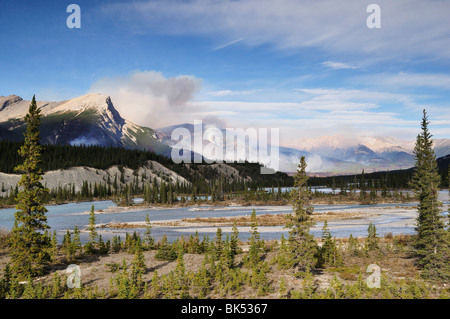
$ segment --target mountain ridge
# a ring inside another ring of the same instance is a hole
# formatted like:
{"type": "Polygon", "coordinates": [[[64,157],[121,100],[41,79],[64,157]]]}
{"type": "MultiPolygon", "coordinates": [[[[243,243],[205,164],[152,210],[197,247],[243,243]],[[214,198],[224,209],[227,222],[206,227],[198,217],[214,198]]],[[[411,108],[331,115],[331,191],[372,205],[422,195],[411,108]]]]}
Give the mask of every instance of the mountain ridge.
{"type": "MultiPolygon", "coordinates": [[[[91,93],[69,100],[54,102],[36,101],[41,110],[41,139],[43,143],[53,144],[88,145],[97,145],[141,149],[153,151],[169,156],[171,148],[159,141],[154,130],[150,128],[137,125],[121,117],[120,113],[116,110],[109,96],[95,93],[91,93]]],[[[26,101],[15,95],[10,95],[6,97],[0,97],[0,139],[6,139],[18,141],[22,140],[25,129],[24,117],[27,112],[30,101],[26,101]]]]}

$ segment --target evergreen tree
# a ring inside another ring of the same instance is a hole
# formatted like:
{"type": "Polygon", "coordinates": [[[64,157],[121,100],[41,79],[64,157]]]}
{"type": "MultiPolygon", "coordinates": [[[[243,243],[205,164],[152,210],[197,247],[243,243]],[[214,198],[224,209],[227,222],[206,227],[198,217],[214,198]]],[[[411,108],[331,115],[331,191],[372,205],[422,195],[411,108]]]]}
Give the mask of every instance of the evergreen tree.
{"type": "Polygon", "coordinates": [[[77,225],[75,225],[74,231],[74,235],[73,239],[72,244],[74,247],[74,253],[76,256],[77,252],[81,252],[82,247],[80,239],[80,233],[79,229],[77,225]]]}
{"type": "Polygon", "coordinates": [[[96,240],[98,236],[98,234],[96,230],[96,219],[95,214],[94,205],[92,205],[89,220],[89,224],[88,228],[89,232],[89,239],[88,243],[85,244],[85,250],[87,254],[91,254],[94,253],[95,249],[96,240]]]}
{"type": "Polygon", "coordinates": [[[173,245],[168,243],[168,240],[166,235],[164,234],[159,244],[158,251],[155,255],[155,258],[159,260],[167,260],[172,261],[176,259],[177,259],[177,252],[174,248],[173,245]]]}
{"type": "Polygon", "coordinates": [[[248,256],[250,265],[253,267],[257,266],[260,260],[261,250],[260,233],[259,235],[258,229],[258,225],[257,221],[256,212],[254,208],[251,215],[250,222],[251,229],[250,231],[251,235],[250,240],[250,244],[248,256]]]}
{"type": "Polygon", "coordinates": [[[146,216],[146,230],[144,234],[144,244],[146,249],[152,249],[154,245],[154,238],[152,238],[151,233],[151,228],[152,228],[148,214],[146,216]]]}
{"type": "Polygon", "coordinates": [[[25,133],[25,141],[23,145],[19,150],[19,155],[24,159],[23,163],[17,166],[15,170],[24,173],[18,183],[21,188],[17,195],[17,201],[15,217],[16,227],[13,228],[11,233],[10,252],[11,262],[13,270],[21,279],[42,274],[44,267],[50,260],[49,250],[51,247],[51,239],[44,231],[48,229],[46,214],[47,210],[43,205],[43,199],[48,191],[41,183],[43,173],[41,168],[42,164],[41,157],[42,147],[40,144],[40,134],[39,130],[40,122],[40,111],[33,96],[28,112],[24,119],[27,124],[27,129],[25,133]]]}
{"type": "Polygon", "coordinates": [[[313,269],[317,262],[316,252],[317,250],[317,244],[314,237],[308,232],[314,224],[311,218],[314,208],[309,203],[311,195],[307,185],[308,176],[306,174],[306,164],[305,157],[302,156],[296,173],[294,176],[294,187],[291,192],[291,201],[293,206],[294,212],[287,216],[286,228],[290,228],[288,242],[290,257],[289,257],[291,265],[302,271],[308,271],[313,269]]]}
{"type": "Polygon", "coordinates": [[[342,258],[338,248],[336,244],[336,240],[332,238],[330,231],[329,232],[327,221],[325,221],[322,230],[322,239],[323,243],[321,248],[319,249],[318,264],[325,263],[332,266],[337,266],[342,264],[342,258]]]}
{"type": "Polygon", "coordinates": [[[376,232],[376,227],[371,221],[368,227],[368,235],[366,239],[365,246],[366,252],[373,251],[379,249],[379,239],[376,232]]]}
{"type": "Polygon", "coordinates": [[[440,177],[438,173],[436,158],[433,147],[432,136],[427,128],[429,123],[426,111],[423,109],[423,116],[421,124],[421,132],[418,134],[414,151],[415,161],[415,168],[412,180],[412,185],[419,200],[418,211],[419,214],[416,221],[417,239],[415,243],[415,249],[416,253],[419,258],[419,264],[423,269],[423,275],[431,279],[439,279],[450,280],[450,253],[448,233],[445,232],[444,223],[440,214],[440,210],[442,203],[438,200],[438,196],[440,181],[440,177]]]}
{"type": "Polygon", "coordinates": [[[234,267],[234,263],[235,257],[238,254],[239,250],[238,242],[239,240],[239,233],[236,222],[235,220],[232,227],[232,233],[230,238],[230,242],[229,247],[230,245],[229,254],[229,261],[228,263],[230,268],[234,267]]]}
{"type": "Polygon", "coordinates": [[[146,269],[145,260],[142,249],[141,243],[138,240],[135,244],[135,251],[133,260],[132,265],[132,269],[131,273],[132,279],[133,284],[137,286],[139,289],[143,287],[143,281],[142,277],[144,273],[145,275],[146,269]]]}
{"type": "Polygon", "coordinates": [[[350,233],[348,244],[348,251],[349,251],[351,255],[356,256],[359,254],[359,246],[358,239],[353,237],[352,233],[351,235],[350,233]]]}

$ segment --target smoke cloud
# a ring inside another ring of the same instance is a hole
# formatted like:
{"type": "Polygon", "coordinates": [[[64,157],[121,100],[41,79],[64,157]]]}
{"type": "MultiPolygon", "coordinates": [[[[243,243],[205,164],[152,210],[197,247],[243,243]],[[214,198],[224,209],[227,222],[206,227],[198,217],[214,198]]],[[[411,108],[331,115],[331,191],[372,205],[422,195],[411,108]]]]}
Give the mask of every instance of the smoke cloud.
{"type": "Polygon", "coordinates": [[[192,121],[199,109],[191,103],[195,95],[201,87],[201,80],[192,76],[185,75],[169,78],[164,77],[161,73],[153,71],[136,71],[126,76],[108,77],[102,78],[91,85],[90,92],[95,93],[105,94],[110,96],[114,105],[121,115],[126,119],[137,124],[154,128],[158,128],[170,125],[192,121]]]}

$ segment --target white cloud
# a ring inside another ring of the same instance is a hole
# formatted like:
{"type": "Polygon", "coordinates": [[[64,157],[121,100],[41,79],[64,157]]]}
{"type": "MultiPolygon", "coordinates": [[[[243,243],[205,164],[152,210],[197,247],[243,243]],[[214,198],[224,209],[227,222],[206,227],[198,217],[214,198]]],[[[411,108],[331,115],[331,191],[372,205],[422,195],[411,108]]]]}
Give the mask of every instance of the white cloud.
{"type": "Polygon", "coordinates": [[[362,80],[369,84],[376,85],[382,87],[409,87],[413,88],[422,87],[429,88],[450,89],[450,75],[441,73],[414,73],[400,72],[398,73],[381,73],[373,75],[364,76],[358,77],[362,80]]]}
{"type": "Polygon", "coordinates": [[[201,80],[192,76],[186,76],[186,75],[169,78],[164,77],[161,73],[153,71],[136,71],[126,76],[106,77],[99,80],[91,85],[90,92],[105,94],[111,96],[113,103],[123,117],[137,124],[148,126],[156,128],[168,125],[174,124],[179,120],[183,120],[185,116],[187,122],[191,117],[185,115],[199,111],[187,103],[193,100],[194,96],[201,86],[201,80]]]}
{"type": "MultiPolygon", "coordinates": [[[[322,88],[300,88],[295,90],[299,93],[298,102],[279,102],[229,101],[207,101],[195,102],[203,111],[216,116],[235,127],[255,127],[280,128],[281,138],[284,145],[290,145],[289,141],[301,138],[328,135],[338,133],[346,135],[385,136],[392,136],[401,138],[412,139],[417,135],[421,114],[421,108],[417,112],[417,120],[407,120],[404,112],[407,111],[409,115],[413,115],[409,108],[421,95],[394,93],[377,90],[361,90],[340,88],[336,89],[322,88]],[[395,109],[389,106],[396,105],[395,109]]],[[[448,116],[444,116],[439,122],[434,122],[435,127],[447,122],[448,116]]],[[[442,112],[432,113],[442,115],[442,112]]]]}
{"type": "Polygon", "coordinates": [[[251,95],[261,90],[218,90],[216,91],[212,91],[206,92],[207,95],[217,97],[232,96],[236,96],[251,95]]]}
{"type": "Polygon", "coordinates": [[[347,63],[340,62],[334,61],[326,61],[321,64],[332,69],[338,70],[341,69],[357,69],[358,67],[351,65],[347,63]]]}
{"type": "Polygon", "coordinates": [[[193,35],[208,36],[218,43],[217,48],[225,47],[236,41],[249,45],[270,44],[282,50],[296,50],[300,48],[311,47],[318,48],[326,52],[332,52],[334,57],[349,55],[381,60],[392,58],[406,59],[415,57],[450,58],[450,29],[446,23],[450,9],[450,3],[446,0],[423,1],[419,0],[378,0],[377,4],[381,7],[381,29],[369,29],[366,24],[368,2],[349,0],[340,0],[337,6],[335,0],[307,0],[303,1],[291,0],[251,0],[241,1],[227,0],[219,1],[211,0],[169,1],[157,0],[128,3],[118,3],[106,5],[103,9],[104,14],[117,21],[142,32],[162,34],[193,35]]]}

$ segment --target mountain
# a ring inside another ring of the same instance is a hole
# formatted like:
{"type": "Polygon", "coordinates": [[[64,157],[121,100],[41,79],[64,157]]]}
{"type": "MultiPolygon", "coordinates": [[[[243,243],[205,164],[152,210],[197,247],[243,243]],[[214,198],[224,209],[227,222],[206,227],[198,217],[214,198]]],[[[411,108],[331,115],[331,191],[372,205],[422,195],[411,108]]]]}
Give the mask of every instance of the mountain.
{"type": "MultiPolygon", "coordinates": [[[[286,172],[296,172],[300,156],[305,156],[308,165],[307,170],[310,175],[332,175],[361,173],[363,169],[368,173],[372,172],[397,170],[411,168],[415,164],[413,153],[415,141],[402,140],[394,137],[348,137],[337,135],[296,140],[285,146],[279,146],[279,170],[286,172]]],[[[218,146],[218,143],[209,129],[216,130],[223,136],[223,154],[226,154],[226,146],[233,142],[236,147],[236,141],[231,142],[226,139],[227,129],[221,129],[212,125],[203,125],[196,128],[193,124],[186,123],[177,125],[157,129],[157,134],[161,142],[174,147],[182,146],[186,149],[192,149],[214,160],[214,156],[210,156],[203,153],[208,144],[218,146]],[[171,140],[171,133],[178,127],[189,132],[191,139],[187,141],[171,140]],[[195,148],[196,135],[201,133],[202,143],[195,148]]],[[[437,157],[441,157],[450,153],[450,139],[435,139],[434,144],[437,157]]],[[[247,159],[256,158],[259,150],[258,146],[246,144],[247,159]]],[[[271,149],[270,145],[266,148],[271,149]]],[[[226,160],[230,158],[225,156],[226,160]]]]}
{"type": "MultiPolygon", "coordinates": [[[[41,137],[42,143],[64,145],[96,145],[120,147],[131,149],[140,149],[151,150],[169,157],[171,151],[170,147],[160,142],[154,130],[150,128],[137,125],[123,118],[115,108],[109,96],[97,94],[88,94],[83,96],[69,100],[58,102],[49,102],[37,101],[37,105],[41,108],[41,137]]],[[[28,110],[30,101],[25,101],[20,96],[12,95],[0,98],[0,139],[19,141],[23,139],[23,134],[26,129],[24,117],[28,110]]]]}
{"type": "MultiPolygon", "coordinates": [[[[297,149],[306,151],[321,156],[326,156],[350,162],[361,164],[366,172],[398,170],[410,168],[414,166],[415,162],[413,153],[415,141],[404,140],[392,137],[347,137],[336,134],[332,136],[326,136],[304,139],[293,142],[297,149]]],[[[435,139],[433,140],[436,157],[441,157],[450,154],[450,139],[435,139]]],[[[355,168],[351,172],[336,168],[343,173],[357,173],[362,171],[355,168]]]]}
{"type": "MultiPolygon", "coordinates": [[[[228,146],[232,149],[237,149],[238,144],[237,140],[231,139],[226,137],[236,135],[244,139],[245,137],[245,132],[232,131],[219,128],[213,125],[203,125],[195,126],[194,124],[184,123],[185,124],[176,125],[160,128],[156,130],[160,141],[174,148],[182,148],[201,154],[207,158],[214,160],[220,159],[226,161],[243,159],[236,154],[229,155],[226,150],[228,146]],[[223,149],[222,154],[217,154],[205,153],[209,146],[219,147],[220,143],[215,139],[221,135],[222,137],[222,145],[223,149]],[[176,129],[182,129],[190,134],[190,140],[184,137],[180,139],[172,139],[172,132],[176,129]],[[196,146],[195,140],[199,138],[203,141],[196,146]]],[[[270,163],[266,166],[285,172],[296,172],[301,155],[306,157],[308,168],[308,172],[336,172],[336,173],[352,171],[361,172],[365,165],[325,155],[318,155],[317,153],[290,147],[279,146],[279,156],[277,166],[271,166],[270,163]]],[[[263,149],[260,150],[259,145],[253,145],[248,142],[245,145],[245,159],[251,162],[257,161],[261,162],[258,152],[263,151],[271,155],[272,145],[267,145],[267,150],[263,149]]]]}

